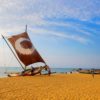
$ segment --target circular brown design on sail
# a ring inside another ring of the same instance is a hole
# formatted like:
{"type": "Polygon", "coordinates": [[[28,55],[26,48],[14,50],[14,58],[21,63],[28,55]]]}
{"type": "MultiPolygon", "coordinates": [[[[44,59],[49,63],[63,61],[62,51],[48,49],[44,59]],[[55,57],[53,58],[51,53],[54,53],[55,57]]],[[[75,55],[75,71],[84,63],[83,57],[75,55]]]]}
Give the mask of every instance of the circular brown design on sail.
{"type": "Polygon", "coordinates": [[[31,55],[34,51],[35,50],[30,40],[26,38],[20,38],[16,40],[15,45],[16,50],[21,54],[27,55],[31,55]]]}
{"type": "Polygon", "coordinates": [[[25,41],[20,42],[20,44],[23,48],[28,49],[28,48],[32,48],[32,43],[29,41],[23,40],[25,41]]]}

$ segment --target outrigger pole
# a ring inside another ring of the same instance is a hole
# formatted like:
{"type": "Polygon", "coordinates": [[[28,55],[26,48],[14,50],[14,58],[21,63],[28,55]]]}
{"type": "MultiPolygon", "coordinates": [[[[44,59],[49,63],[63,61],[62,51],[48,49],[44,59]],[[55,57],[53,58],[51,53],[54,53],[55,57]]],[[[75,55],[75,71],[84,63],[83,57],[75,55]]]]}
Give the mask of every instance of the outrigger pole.
{"type": "Polygon", "coordinates": [[[8,46],[15,57],[16,59],[24,70],[25,70],[25,69],[17,57],[12,49],[3,35],[1,34],[2,37],[5,41],[8,46]]]}

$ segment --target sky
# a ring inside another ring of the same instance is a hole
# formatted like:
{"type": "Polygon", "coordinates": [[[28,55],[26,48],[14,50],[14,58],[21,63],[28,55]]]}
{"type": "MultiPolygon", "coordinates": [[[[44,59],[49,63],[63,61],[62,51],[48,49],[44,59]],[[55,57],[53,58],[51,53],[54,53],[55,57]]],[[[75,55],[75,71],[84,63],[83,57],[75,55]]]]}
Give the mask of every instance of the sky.
{"type": "MultiPolygon", "coordinates": [[[[21,33],[25,31],[25,26],[27,23],[28,27],[28,33],[35,47],[41,55],[46,62],[51,68],[56,67],[66,67],[64,68],[71,67],[75,67],[80,68],[78,67],[90,68],[88,67],[96,68],[100,68],[100,45],[99,47],[100,41],[100,0],[0,0],[0,34],[2,34],[7,37],[8,36],[21,33]]],[[[14,57],[4,41],[0,35],[0,66],[20,66],[14,57]]]]}

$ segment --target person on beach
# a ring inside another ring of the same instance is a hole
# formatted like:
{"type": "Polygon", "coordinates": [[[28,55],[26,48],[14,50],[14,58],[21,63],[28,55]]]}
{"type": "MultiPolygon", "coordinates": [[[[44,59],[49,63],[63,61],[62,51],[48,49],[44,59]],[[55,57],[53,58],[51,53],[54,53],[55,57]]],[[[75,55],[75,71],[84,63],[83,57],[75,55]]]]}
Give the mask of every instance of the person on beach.
{"type": "Polygon", "coordinates": [[[72,71],[69,73],[72,74],[72,71]]]}
{"type": "Polygon", "coordinates": [[[94,77],[94,69],[92,69],[91,72],[93,79],[94,77]]]}
{"type": "Polygon", "coordinates": [[[35,68],[32,66],[31,67],[31,75],[34,75],[35,68]]]}

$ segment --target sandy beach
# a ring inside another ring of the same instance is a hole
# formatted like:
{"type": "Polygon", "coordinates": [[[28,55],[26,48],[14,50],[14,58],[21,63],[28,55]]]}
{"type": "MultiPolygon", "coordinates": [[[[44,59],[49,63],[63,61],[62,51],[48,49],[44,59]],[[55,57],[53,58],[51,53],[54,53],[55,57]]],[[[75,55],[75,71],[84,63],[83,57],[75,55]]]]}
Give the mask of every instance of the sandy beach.
{"type": "Polygon", "coordinates": [[[100,100],[100,75],[95,75],[94,79],[91,75],[87,74],[54,74],[50,76],[43,75],[31,76],[20,77],[4,78],[0,78],[0,100],[100,100]]]}

